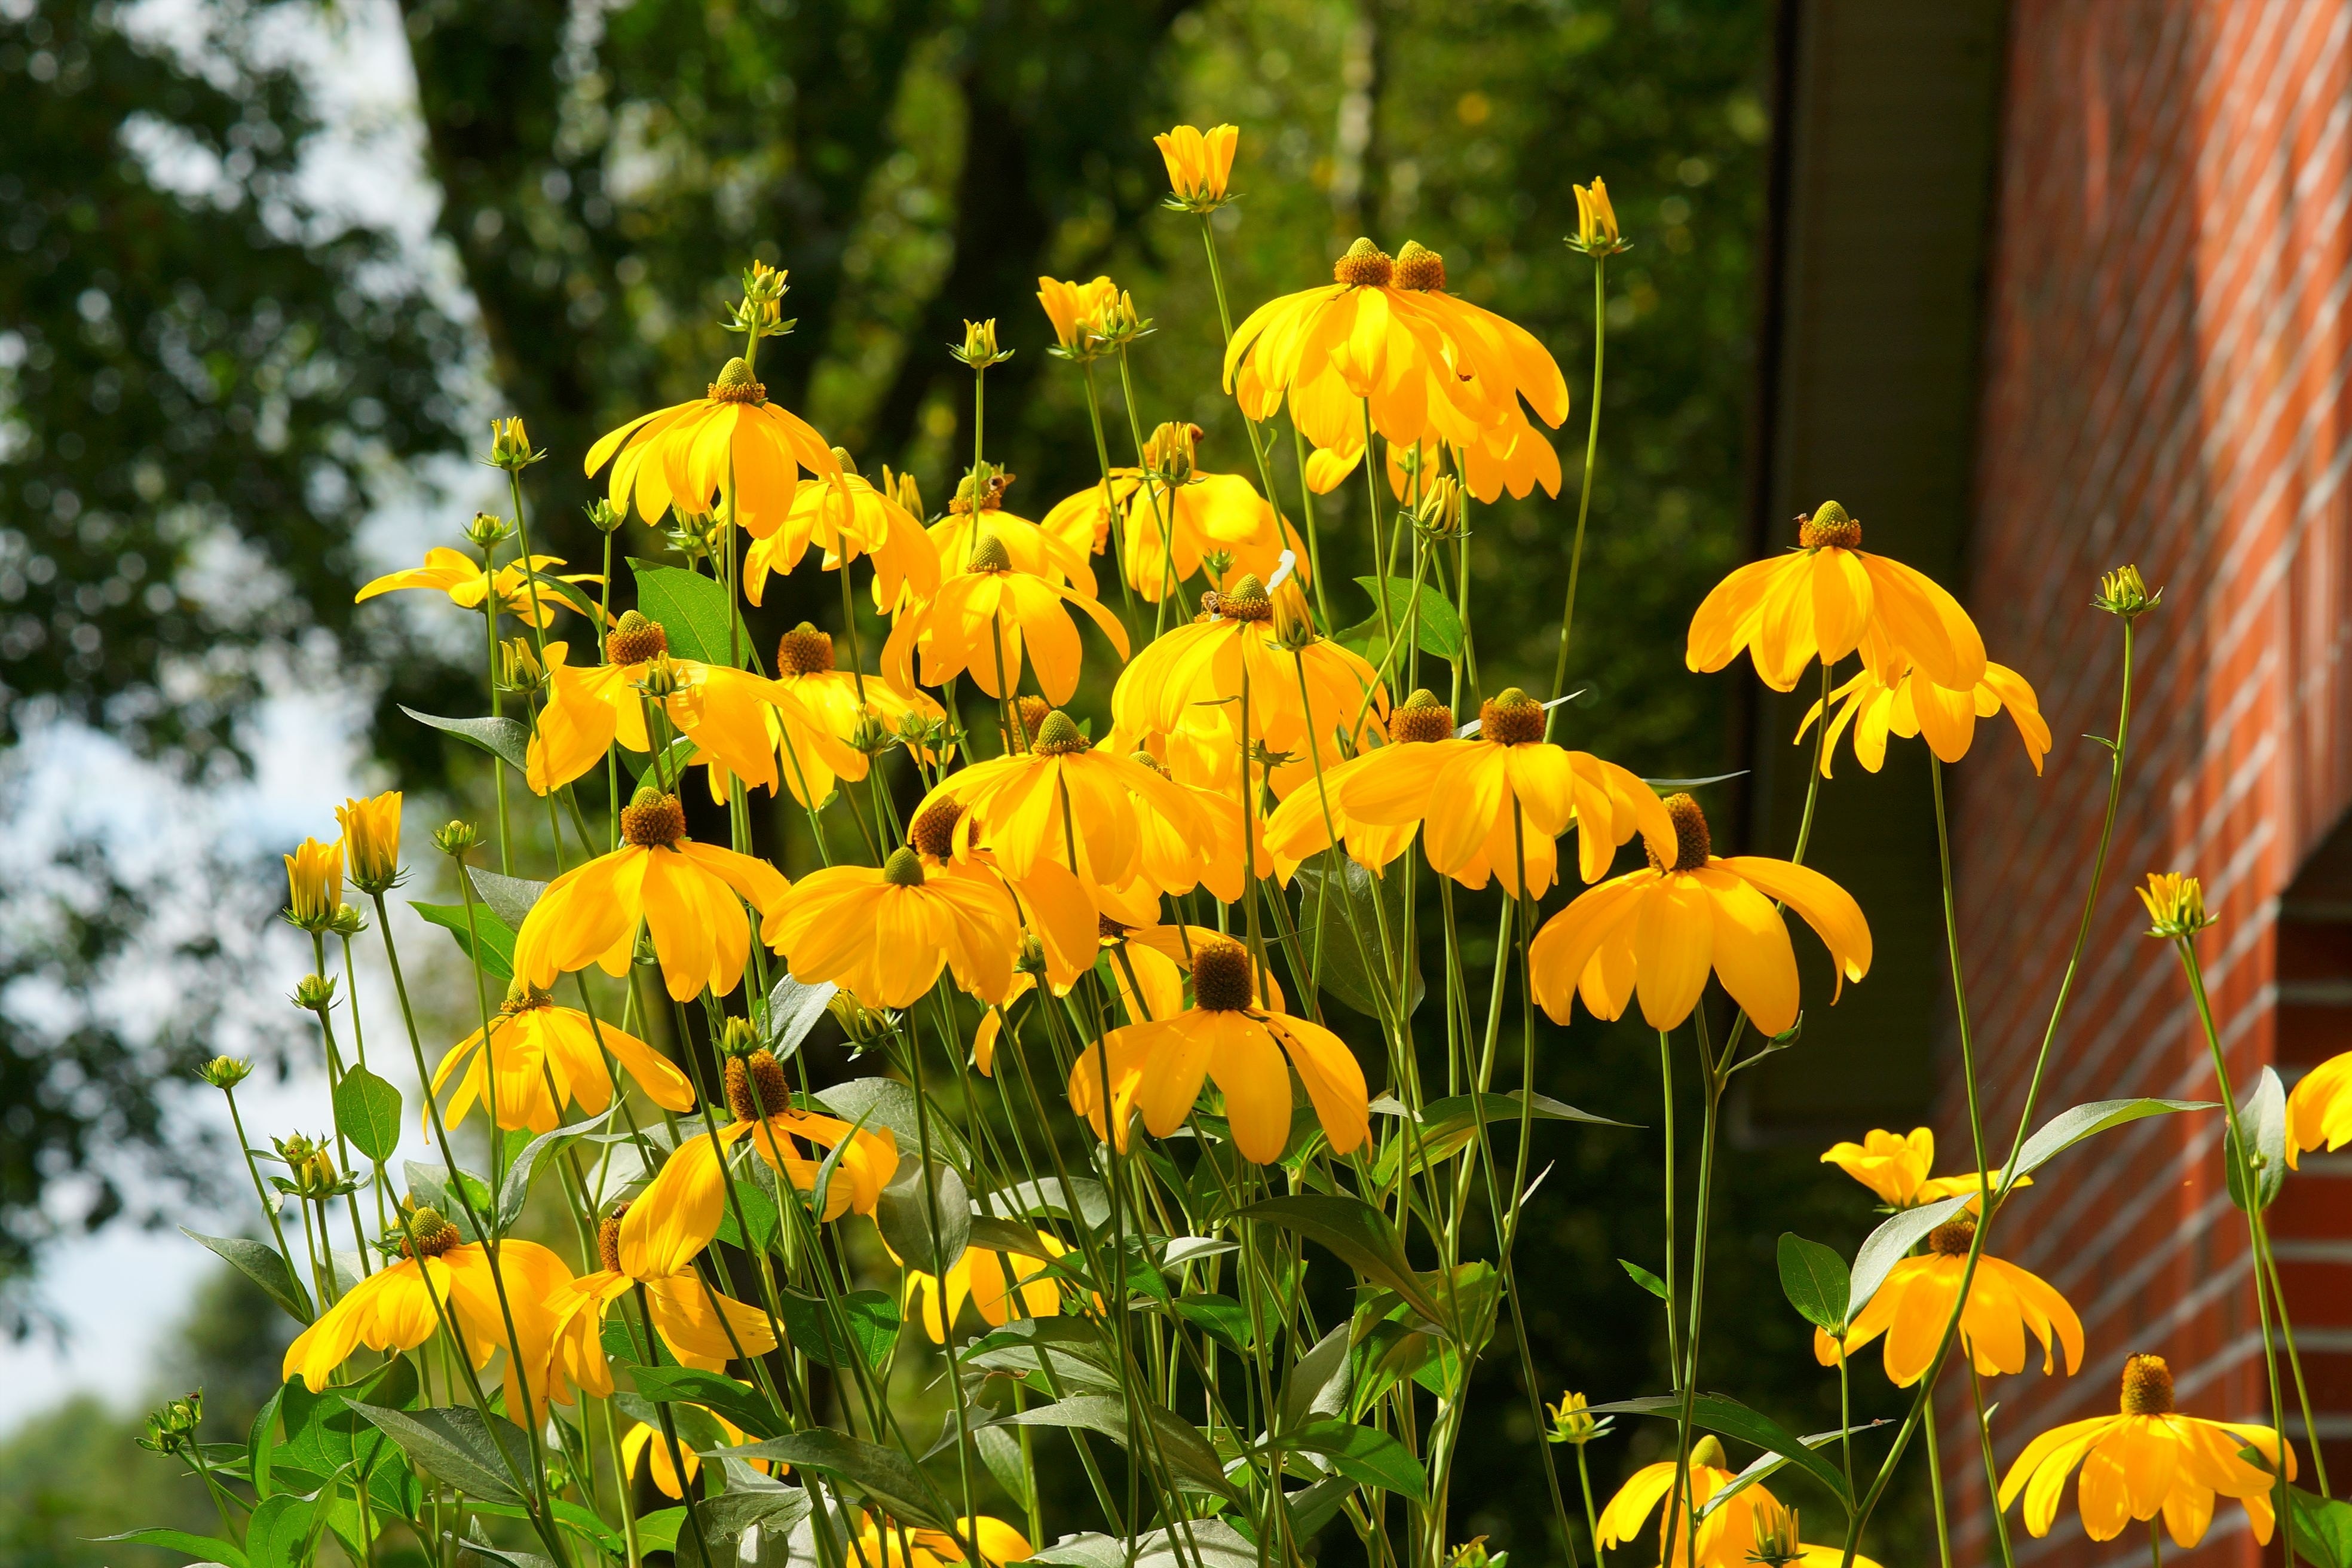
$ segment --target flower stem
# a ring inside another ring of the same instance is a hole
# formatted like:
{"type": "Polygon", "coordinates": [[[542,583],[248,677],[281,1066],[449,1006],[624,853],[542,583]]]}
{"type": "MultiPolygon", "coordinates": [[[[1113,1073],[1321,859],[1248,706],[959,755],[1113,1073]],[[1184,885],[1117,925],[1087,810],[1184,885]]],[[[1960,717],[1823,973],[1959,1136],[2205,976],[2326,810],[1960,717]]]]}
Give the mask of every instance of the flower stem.
{"type": "MultiPolygon", "coordinates": [[[[1594,329],[1592,388],[1590,401],[1588,439],[1576,528],[1571,550],[1570,571],[1565,601],[1551,695],[1555,699],[1565,693],[1572,624],[1580,574],[1581,556],[1596,468],[1605,350],[1605,258],[1595,255],[1593,309],[1594,329]]],[[[1549,739],[1557,709],[1547,711],[1546,740],[1549,739]]]]}

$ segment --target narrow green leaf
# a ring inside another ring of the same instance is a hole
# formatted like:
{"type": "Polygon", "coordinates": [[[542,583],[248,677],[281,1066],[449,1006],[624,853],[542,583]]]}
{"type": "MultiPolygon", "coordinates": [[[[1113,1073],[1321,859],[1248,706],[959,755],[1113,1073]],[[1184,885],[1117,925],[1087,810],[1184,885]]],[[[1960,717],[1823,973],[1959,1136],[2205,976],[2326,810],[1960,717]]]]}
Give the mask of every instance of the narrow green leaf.
{"type": "Polygon", "coordinates": [[[1417,1500],[1426,1497],[1428,1480],[1422,1466],[1395,1436],[1369,1426],[1352,1425],[1336,1418],[1319,1420],[1268,1447],[1318,1454],[1331,1460],[1332,1467],[1348,1479],[1417,1500]]]}
{"type": "Polygon", "coordinates": [[[1667,1300],[1668,1292],[1664,1281],[1655,1274],[1629,1260],[1620,1258],[1618,1261],[1624,1271],[1634,1282],[1662,1300],[1667,1300]]]}
{"type": "MultiPolygon", "coordinates": [[[[1224,1476],[1215,1452],[1196,1428],[1165,1409],[1146,1405],[1143,1409],[1161,1457],[1178,1486],[1237,1500],[1238,1495],[1224,1476]]],[[[991,1424],[1077,1428],[1095,1431],[1131,1448],[1128,1418],[1129,1402],[1123,1397],[1108,1394],[1079,1394],[1045,1405],[1013,1412],[995,1418],[991,1424]]]]}
{"type": "MultiPolygon", "coordinates": [[[[911,1086],[882,1076],[851,1080],[817,1090],[814,1097],[820,1108],[843,1120],[877,1129],[887,1127],[894,1135],[901,1153],[910,1155],[921,1147],[921,1131],[911,1086]]],[[[969,1145],[942,1118],[933,1116],[929,1131],[934,1155],[961,1170],[972,1164],[969,1145]]]]}
{"type": "Polygon", "coordinates": [[[527,770],[528,729],[520,721],[500,716],[468,719],[453,719],[424,713],[403,705],[400,710],[415,721],[453,735],[501,760],[520,772],[527,770]]]}
{"type": "Polygon", "coordinates": [[[819,1023],[828,1016],[827,1007],[839,988],[830,982],[808,984],[786,973],[777,980],[768,997],[766,1048],[781,1062],[794,1054],[819,1023]]]}
{"type": "Polygon", "coordinates": [[[331,1095],[337,1129],[351,1143],[372,1161],[381,1164],[396,1150],[401,1137],[402,1095],[394,1085],[363,1067],[350,1067],[331,1095]]]}
{"type": "Polygon", "coordinates": [[[636,1367],[631,1374],[639,1394],[656,1403],[682,1403],[698,1405],[724,1416],[756,1438],[780,1436],[786,1427],[763,1393],[757,1389],[719,1373],[682,1367],[636,1367]]]}
{"type": "Polygon", "coordinates": [[[156,1547],[185,1553],[201,1561],[214,1561],[232,1568],[247,1568],[247,1556],[243,1549],[226,1541],[166,1527],[143,1527],[116,1534],[88,1539],[94,1543],[121,1542],[156,1547]]]}
{"type": "MultiPolygon", "coordinates": [[[[1394,975],[1376,973],[1381,963],[1378,935],[1383,917],[1391,932],[1403,930],[1403,876],[1378,877],[1343,853],[1326,849],[1298,866],[1300,898],[1298,938],[1305,965],[1315,966],[1318,988],[1353,1011],[1376,1019],[1382,1015],[1378,998],[1393,997],[1398,988],[1394,975]],[[1376,968],[1368,972],[1367,958],[1376,968]]],[[[1407,1011],[1417,1008],[1425,992],[1417,953],[1409,955],[1407,1011]]]]}
{"type": "Polygon", "coordinates": [[[479,963],[485,973],[501,981],[512,979],[515,934],[487,905],[477,903],[471,907],[469,923],[467,908],[463,905],[438,905],[411,900],[411,907],[421,918],[449,931],[470,959],[479,963]]]}
{"type": "Polygon", "coordinates": [[[1266,1199],[1239,1210],[1235,1217],[1279,1226],[1318,1242],[1370,1280],[1393,1289],[1433,1323],[1448,1321],[1409,1263],[1402,1237],[1388,1216],[1356,1196],[1339,1194],[1296,1194],[1266,1199]]]}
{"type": "Polygon", "coordinates": [[[781,1459],[799,1468],[817,1471],[858,1488],[894,1518],[919,1528],[954,1531],[955,1512],[917,1465],[901,1451],[824,1429],[810,1429],[749,1445],[718,1448],[703,1457],[781,1459]]]}
{"type": "Polygon", "coordinates": [[[182,1234],[196,1241],[236,1267],[299,1322],[309,1325],[315,1314],[307,1291],[289,1271],[283,1258],[270,1247],[247,1238],[210,1237],[182,1227],[182,1234]]]}
{"type": "Polygon", "coordinates": [[[597,1131],[614,1112],[617,1107],[609,1107],[605,1112],[582,1121],[557,1128],[530,1139],[511,1160],[499,1197],[495,1226],[500,1237],[518,1221],[527,1202],[530,1184],[540,1163],[584,1135],[597,1131]]]}
{"type": "MultiPolygon", "coordinates": [[[[1700,1427],[1774,1452],[1822,1484],[1849,1510],[1854,1504],[1841,1471],[1777,1422],[1726,1394],[1698,1394],[1693,1398],[1693,1422],[1700,1427]]],[[[1680,1418],[1684,1396],[1669,1394],[1591,1406],[1591,1415],[1626,1414],[1680,1418]]]]}
{"type": "Polygon", "coordinates": [[[1843,1258],[1830,1247],[1785,1232],[1778,1242],[1778,1266],[1784,1294],[1801,1317],[1820,1328],[1835,1331],[1845,1324],[1844,1309],[1852,1282],[1843,1258]]]}
{"type": "Polygon", "coordinates": [[[519,932],[530,910],[549,883],[508,876],[471,866],[466,868],[479,900],[509,928],[519,932]]]}

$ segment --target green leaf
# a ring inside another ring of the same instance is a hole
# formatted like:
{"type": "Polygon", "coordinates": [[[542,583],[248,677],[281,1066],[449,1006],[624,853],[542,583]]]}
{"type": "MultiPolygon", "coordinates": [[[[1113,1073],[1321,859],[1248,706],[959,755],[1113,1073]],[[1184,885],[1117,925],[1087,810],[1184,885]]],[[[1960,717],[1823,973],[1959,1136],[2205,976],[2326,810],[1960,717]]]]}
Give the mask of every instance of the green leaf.
{"type": "Polygon", "coordinates": [[[409,1161],[403,1165],[409,1194],[417,1203],[430,1205],[460,1228],[469,1241],[481,1239],[476,1233],[470,1213],[489,1216],[494,1215],[494,1199],[486,1182],[474,1173],[459,1171],[464,1202],[449,1191],[446,1167],[409,1161]]]}
{"type": "Polygon", "coordinates": [[[630,773],[633,787],[650,784],[657,787],[666,778],[675,789],[699,746],[690,736],[678,735],[661,752],[624,752],[624,765],[630,773]]]}
{"type": "Polygon", "coordinates": [[[1333,1417],[1318,1421],[1268,1447],[1318,1454],[1331,1460],[1332,1468],[1350,1479],[1418,1500],[1427,1496],[1427,1479],[1422,1466],[1395,1436],[1369,1426],[1353,1425],[1333,1417]]]}
{"type": "Polygon", "coordinates": [[[916,1464],[900,1451],[825,1429],[810,1429],[752,1444],[715,1449],[703,1457],[783,1460],[797,1468],[817,1471],[860,1489],[887,1512],[908,1524],[925,1529],[956,1531],[955,1513],[916,1464]]]}
{"type": "Polygon", "coordinates": [[[636,1367],[631,1374],[639,1394],[656,1403],[681,1403],[698,1405],[724,1416],[755,1437],[764,1438],[781,1435],[785,1426],[764,1394],[757,1389],[719,1373],[682,1367],[636,1367]]]}
{"type": "Polygon", "coordinates": [[[1001,1427],[983,1426],[972,1434],[974,1445],[988,1473],[1024,1513],[1034,1508],[1034,1489],[1028,1469],[1024,1467],[1018,1439],[1001,1427]]]}
{"type": "Polygon", "coordinates": [[[663,626],[671,655],[724,667],[735,664],[754,647],[739,617],[734,621],[739,652],[730,655],[729,600],[725,589],[713,579],[682,568],[631,558],[628,563],[635,575],[638,611],[663,626]]]}
{"type": "Polygon", "coordinates": [[[395,1086],[363,1067],[352,1066],[334,1089],[332,1099],[337,1129],[359,1151],[379,1165],[392,1155],[400,1142],[403,1099],[395,1086]]]}
{"type": "Polygon", "coordinates": [[[236,1268],[299,1322],[307,1325],[313,1321],[314,1313],[308,1292],[288,1269],[284,1258],[271,1247],[251,1239],[210,1237],[182,1227],[182,1234],[195,1240],[236,1268]]]}
{"type": "Polygon", "coordinates": [[[1351,1323],[1339,1323],[1295,1363],[1284,1386],[1277,1433],[1301,1428],[1325,1417],[1335,1416],[1347,1409],[1352,1370],[1349,1356],[1351,1323]]]}
{"type": "MultiPolygon", "coordinates": [[[[1424,1106],[1418,1125],[1383,1142],[1373,1173],[1375,1184],[1386,1186],[1408,1156],[1416,1156],[1413,1170],[1444,1163],[1475,1142],[1481,1116],[1491,1138],[1500,1128],[1517,1131],[1521,1115],[1522,1091],[1515,1091],[1449,1097],[1424,1106]]],[[[1617,1127],[1631,1125],[1591,1113],[1538,1093],[1531,1098],[1530,1121],[1561,1121],[1617,1127]]],[[[1404,1107],[1385,1098],[1372,1108],[1404,1116],[1404,1107]]]]}
{"type": "Polygon", "coordinates": [[[352,1400],[349,1406],[390,1436],[422,1471],[474,1497],[520,1505],[524,1498],[511,1478],[530,1475],[530,1439],[521,1429],[501,1416],[488,1417],[466,1407],[433,1408],[409,1413],[352,1400]]]}
{"type": "Polygon", "coordinates": [[[2238,1124],[2252,1146],[2251,1157],[2238,1149],[2236,1138],[2225,1133],[2225,1170],[2231,1201],[2242,1210],[2247,1206],[2246,1178],[2251,1173],[2254,1199],[2260,1208],[2268,1209],[2283,1189],[2288,1171],[2286,1161],[2286,1096],[2277,1071],[2266,1066],[2238,1108],[2238,1124]]]}
{"type": "Polygon", "coordinates": [[[1664,1282],[1655,1274],[1621,1257],[1618,1260],[1624,1272],[1635,1282],[1661,1300],[1668,1300],[1668,1292],[1664,1282]]]}
{"type": "Polygon", "coordinates": [[[814,1028],[828,1016],[827,1005],[839,988],[830,982],[808,984],[786,973],[777,980],[768,997],[766,1047],[779,1062],[787,1059],[798,1050],[814,1028]]]}
{"type": "MultiPolygon", "coordinates": [[[[1771,1451],[1822,1484],[1849,1511],[1855,1506],[1840,1470],[1777,1422],[1726,1394],[1698,1394],[1692,1398],[1692,1420],[1696,1426],[1771,1451]]],[[[1590,1406],[1591,1415],[1626,1414],[1680,1418],[1684,1396],[1669,1394],[1590,1406]]]]}
{"type": "Polygon", "coordinates": [[[124,1542],[156,1547],[186,1553],[198,1560],[217,1562],[230,1568],[247,1568],[247,1558],[244,1550],[227,1542],[167,1527],[143,1527],[121,1533],[89,1539],[95,1543],[124,1542]]]}
{"type": "MultiPolygon", "coordinates": [[[[922,1141],[914,1092],[908,1085],[888,1078],[872,1077],[855,1079],[817,1090],[813,1098],[823,1110],[839,1118],[871,1128],[887,1128],[893,1133],[902,1154],[920,1150],[922,1141]]],[[[929,1131],[934,1156],[961,1169],[972,1164],[969,1145],[942,1118],[933,1116],[929,1131]]]]}
{"type": "MultiPolygon", "coordinates": [[[[1318,988],[1353,1011],[1375,1018],[1381,1016],[1379,998],[1395,995],[1396,977],[1382,972],[1378,934],[1382,918],[1392,934],[1404,929],[1404,877],[1378,877],[1342,852],[1326,848],[1299,866],[1300,903],[1298,940],[1305,966],[1315,966],[1318,988]]],[[[1408,1012],[1417,1008],[1425,993],[1417,952],[1408,955],[1408,1012]]]]}
{"type": "MultiPolygon", "coordinates": [[[[1769,1479],[1790,1462],[1786,1458],[1768,1450],[1752,1461],[1731,1480],[1711,1494],[1699,1510],[1700,1520],[1706,1520],[1748,1488],[1769,1479]]],[[[1799,1440],[1808,1448],[1818,1450],[1832,1442],[1891,1424],[1886,1418],[1880,1418],[1841,1429],[1806,1435],[1799,1440]]]]}
{"type": "Polygon", "coordinates": [[[437,905],[411,900],[411,908],[425,920],[450,931],[470,959],[478,963],[485,973],[501,981],[512,979],[515,934],[487,905],[477,903],[469,910],[464,905],[437,905]]]}
{"type": "Polygon", "coordinates": [[[2289,1487],[2288,1495],[2295,1554],[2320,1568],[2352,1568],[2352,1504],[2339,1500],[2319,1498],[2298,1488],[2289,1487]]]}
{"type": "MultiPolygon", "coordinates": [[[[1464,628],[1455,606],[1426,581],[1418,586],[1419,615],[1412,628],[1421,650],[1449,661],[1461,656],[1464,647],[1464,628]]],[[[1370,618],[1337,633],[1334,640],[1360,647],[1377,665],[1386,651],[1380,605],[1384,580],[1368,576],[1353,579],[1376,606],[1370,618]]],[[[1409,578],[1389,577],[1384,582],[1391,623],[1402,629],[1416,603],[1415,585],[1409,578]]]]}
{"type": "Polygon", "coordinates": [[[970,1236],[971,1203],[961,1177],[952,1166],[942,1163],[931,1165],[928,1181],[919,1162],[903,1163],[899,1175],[882,1191],[874,1214],[875,1223],[895,1255],[908,1267],[927,1273],[942,1274],[962,1258],[970,1236]]]}
{"type": "Polygon", "coordinates": [[[533,570],[528,575],[530,581],[537,584],[542,599],[551,595],[564,599],[583,616],[591,627],[599,624],[603,617],[599,605],[584,592],[583,585],[567,582],[559,576],[541,571],[533,570]]]}
{"type": "Polygon", "coordinates": [[[1402,1239],[1387,1215],[1360,1198],[1341,1194],[1296,1194],[1266,1199],[1239,1210],[1235,1217],[1279,1226],[1320,1243],[1366,1279],[1392,1289],[1433,1322],[1444,1323],[1447,1320],[1410,1264],[1402,1239]]]}
{"type": "Polygon", "coordinates": [[[551,1130],[530,1140],[511,1161],[499,1194],[494,1225],[502,1237],[520,1217],[526,1204],[532,1177],[539,1163],[583,1136],[597,1130],[615,1112],[616,1105],[594,1117],[551,1130]]]}
{"type": "Polygon", "coordinates": [[[299,1380],[289,1381],[280,1394],[285,1438],[275,1456],[282,1462],[315,1475],[331,1476],[349,1466],[369,1468],[393,1447],[386,1436],[351,1409],[350,1400],[355,1398],[389,1408],[409,1410],[417,1404],[420,1389],[413,1363],[401,1355],[345,1393],[331,1390],[314,1394],[299,1380]]]}
{"type": "Polygon", "coordinates": [[[1249,1356],[1253,1342],[1252,1327],[1247,1310],[1239,1300],[1222,1295],[1177,1298],[1171,1304],[1176,1314],[1241,1355],[1249,1356]]]}
{"type": "Polygon", "coordinates": [[[1074,1177],[1066,1185],[1059,1178],[1048,1177],[1033,1182],[1016,1183],[998,1190],[985,1200],[988,1208],[995,1214],[1020,1216],[1057,1215],[1079,1222],[1090,1229],[1098,1229],[1109,1220],[1110,1205],[1106,1189],[1092,1178],[1074,1177]]]}
{"type": "Polygon", "coordinates": [[[895,1297],[882,1291],[860,1290],[835,1299],[844,1323],[837,1327],[824,1300],[785,1289],[779,1292],[779,1306],[787,1338],[795,1348],[830,1368],[845,1369],[860,1360],[877,1371],[887,1360],[898,1339],[900,1324],[899,1308],[895,1297]],[[844,1342],[843,1326],[850,1338],[844,1342]]]}
{"type": "Polygon", "coordinates": [[[287,1388],[292,1386],[291,1382],[280,1387],[260,1409],[250,1426],[246,1452],[246,1472],[258,1500],[271,1494],[271,1466],[278,1447],[277,1426],[287,1388]]]}
{"type": "Polygon", "coordinates": [[[549,883],[508,876],[471,866],[466,868],[478,897],[507,927],[519,932],[528,914],[549,883]]]}
{"type": "Polygon", "coordinates": [[[716,1498],[706,1497],[701,1503],[705,1527],[715,1540],[733,1540],[755,1523],[772,1540],[783,1540],[812,1512],[812,1502],[804,1489],[784,1485],[739,1459],[728,1458],[721,1460],[725,1473],[725,1490],[716,1498]]]}
{"type": "Polygon", "coordinates": [[[1790,1233],[1782,1233],[1778,1243],[1778,1267],[1784,1295],[1803,1319],[1818,1327],[1833,1331],[1842,1329],[1847,1321],[1843,1314],[1852,1281],[1843,1258],[1832,1248],[1790,1233]]]}
{"type": "Polygon", "coordinates": [[[1114,1367],[1115,1352],[1098,1326],[1080,1317],[1018,1320],[980,1337],[960,1358],[967,1365],[985,1372],[1020,1374],[1039,1373],[1041,1382],[1057,1389],[1115,1394],[1122,1388],[1114,1367]]]}
{"type": "Polygon", "coordinates": [[[296,1568],[304,1562],[303,1547],[310,1536],[316,1508],[312,1500],[281,1492],[260,1502],[247,1521],[245,1554],[249,1568],[296,1568]]]}
{"type": "MultiPolygon", "coordinates": [[[[1176,1485],[1238,1501],[1238,1495],[1226,1479],[1215,1452],[1196,1428],[1161,1407],[1146,1405],[1143,1409],[1160,1456],[1176,1485]]],[[[1078,1394],[1046,1405],[1012,1412],[993,1419],[990,1424],[1087,1429],[1094,1431],[1131,1448],[1128,1421],[1129,1402],[1121,1395],[1078,1394]]]]}
{"type": "Polygon", "coordinates": [[[520,721],[506,717],[486,717],[471,719],[452,719],[424,713],[403,705],[400,710],[418,722],[453,735],[508,763],[519,772],[527,771],[528,730],[520,721]]]}

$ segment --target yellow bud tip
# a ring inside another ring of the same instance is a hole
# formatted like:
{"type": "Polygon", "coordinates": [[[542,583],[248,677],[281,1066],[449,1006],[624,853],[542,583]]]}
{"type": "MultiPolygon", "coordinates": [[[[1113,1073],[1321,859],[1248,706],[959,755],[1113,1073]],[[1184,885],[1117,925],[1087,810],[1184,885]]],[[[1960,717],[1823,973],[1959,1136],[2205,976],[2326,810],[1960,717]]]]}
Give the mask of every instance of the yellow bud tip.
{"type": "Polygon", "coordinates": [[[1394,261],[1368,237],[1359,237],[1334,266],[1335,281],[1349,287],[1388,287],[1394,278],[1394,261]]]}
{"type": "Polygon", "coordinates": [[[921,888],[926,880],[921,858],[914,848],[903,847],[893,851],[882,868],[883,880],[891,886],[902,888],[921,888]]]}
{"type": "Polygon", "coordinates": [[[857,475],[859,470],[853,456],[846,448],[835,445],[831,449],[831,453],[837,464],[845,475],[857,475]]]}

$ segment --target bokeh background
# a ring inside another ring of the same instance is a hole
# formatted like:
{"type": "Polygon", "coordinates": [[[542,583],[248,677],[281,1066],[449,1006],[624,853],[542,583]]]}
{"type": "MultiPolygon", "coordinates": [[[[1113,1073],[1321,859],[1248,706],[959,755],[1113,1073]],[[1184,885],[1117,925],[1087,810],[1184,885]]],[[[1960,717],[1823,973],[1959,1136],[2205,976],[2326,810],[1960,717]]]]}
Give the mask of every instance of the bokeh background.
{"type": "MultiPolygon", "coordinates": [[[[1158,210],[1164,177],[1149,135],[1178,121],[1242,126],[1236,203],[1216,220],[1236,310],[1318,281],[1357,234],[1442,250],[1453,289],[1531,327],[1567,369],[1576,407],[1559,437],[1567,493],[1480,510],[1472,552],[1481,660],[1489,686],[1549,683],[1587,407],[1592,269],[1560,243],[1576,224],[1571,182],[1604,176],[1635,248],[1609,272],[1610,372],[1574,668],[1573,742],[1654,776],[1718,773],[1741,755],[1728,684],[1683,670],[1682,627],[1706,585],[1747,552],[1775,61],[1766,0],[403,0],[0,1],[0,1561],[30,1565],[165,1561],[84,1538],[206,1512],[202,1493],[130,1445],[142,1408],[202,1381],[217,1436],[234,1436],[273,1384],[282,1326],[173,1226],[230,1232],[250,1223],[215,1100],[187,1068],[223,1050],[263,1060],[249,1114],[276,1132],[323,1117],[313,1044],[283,995],[309,963],[280,926],[278,857],[359,788],[407,789],[413,825],[464,809],[470,759],[397,710],[475,711],[472,648],[440,603],[352,605],[355,585],[442,542],[499,494],[476,459],[493,415],[520,414],[552,459],[529,472],[537,540],[593,571],[581,454],[621,417],[697,394],[729,351],[717,323],[735,273],[754,257],[789,269],[798,331],[761,354],[767,386],[862,460],[911,469],[937,499],[970,450],[969,375],[946,354],[964,319],[993,316],[1016,357],[989,376],[990,453],[1019,476],[1009,505],[1033,518],[1096,472],[1077,373],[1050,357],[1034,279],[1111,273],[1160,325],[1135,357],[1140,417],[1202,425],[1204,467],[1247,468],[1232,404],[1218,392],[1215,313],[1193,221],[1158,210]]],[[[1550,1136],[1520,1264],[1544,1390],[1622,1398],[1665,1385],[1658,1311],[1617,1260],[1658,1268],[1656,1134],[1581,1128],[1550,1136]]],[[[1790,1228],[1850,1251],[1873,1221],[1865,1194],[1816,1163],[1820,1145],[1748,1129],[1720,1197],[1705,1377],[1808,1431],[1834,1426],[1836,1394],[1776,1288],[1773,1238],[1790,1228]]],[[[1458,1531],[1544,1562],[1542,1475],[1515,1372],[1491,1356],[1457,1488],[1458,1531]]],[[[1634,1124],[1658,1119],[1654,1037],[1585,1023],[1541,1040],[1540,1088],[1634,1124]]],[[[1318,517],[1335,585],[1359,569],[1361,489],[1351,485],[1318,517]]],[[[1591,1449],[1598,1488],[1652,1456],[1660,1433],[1630,1427],[1591,1449]]],[[[1907,1491],[1891,1507],[1882,1559],[1922,1544],[1907,1491]]],[[[838,614],[786,600],[769,621],[838,614]]]]}

